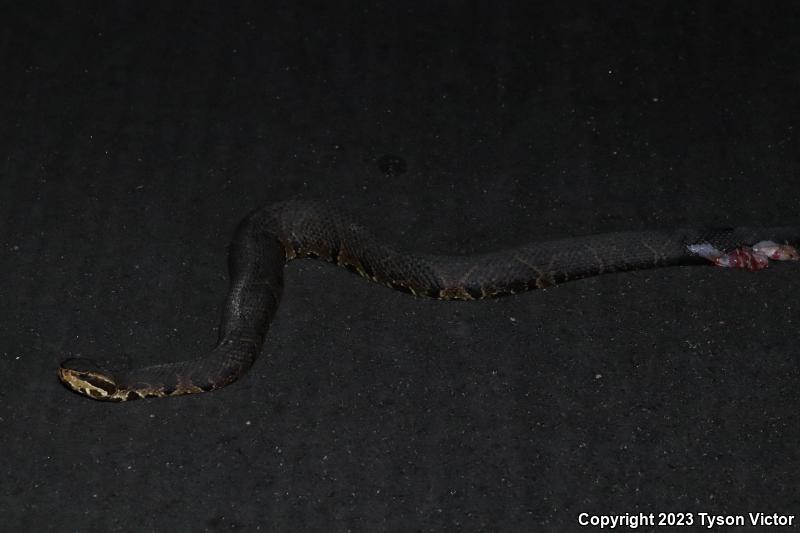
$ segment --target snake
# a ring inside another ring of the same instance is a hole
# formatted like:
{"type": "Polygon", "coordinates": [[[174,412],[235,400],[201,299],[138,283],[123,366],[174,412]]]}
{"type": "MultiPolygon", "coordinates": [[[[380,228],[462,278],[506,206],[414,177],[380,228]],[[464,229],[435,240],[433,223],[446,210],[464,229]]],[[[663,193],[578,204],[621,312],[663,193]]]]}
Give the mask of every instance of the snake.
{"type": "Polygon", "coordinates": [[[480,300],[547,288],[561,283],[610,273],[671,266],[709,263],[759,270],[771,259],[798,259],[797,246],[800,241],[800,226],[711,228],[700,227],[660,231],[624,231],[537,241],[505,249],[470,255],[440,255],[409,252],[386,243],[340,210],[318,201],[288,200],[253,210],[239,222],[228,250],[229,287],[223,307],[216,345],[207,353],[185,360],[132,368],[107,368],[91,358],[75,357],[63,361],[58,368],[59,379],[71,390],[94,400],[119,402],[152,397],[168,397],[213,391],[235,382],[249,370],[261,352],[270,323],[276,314],[282,295],[284,266],[296,258],[316,258],[341,266],[371,281],[417,296],[446,300],[480,300]]]}

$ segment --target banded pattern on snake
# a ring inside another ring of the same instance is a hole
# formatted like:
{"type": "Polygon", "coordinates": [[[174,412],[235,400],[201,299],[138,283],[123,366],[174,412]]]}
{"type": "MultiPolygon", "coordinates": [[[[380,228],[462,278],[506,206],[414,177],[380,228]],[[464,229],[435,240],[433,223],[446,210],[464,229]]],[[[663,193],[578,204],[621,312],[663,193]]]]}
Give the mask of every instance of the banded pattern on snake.
{"type": "Polygon", "coordinates": [[[287,201],[253,211],[239,223],[229,249],[230,288],[222,312],[217,345],[206,355],[182,361],[124,370],[110,370],[87,358],[73,358],[62,362],[57,375],[72,390],[95,400],[123,401],[149,397],[164,397],[211,391],[226,386],[244,375],[259,355],[270,323],[278,308],[282,292],[284,264],[293,258],[314,257],[340,265],[367,279],[415,295],[448,300],[471,300],[497,297],[607,273],[678,265],[701,264],[711,261],[720,265],[756,269],[765,267],[769,259],[798,259],[796,247],[800,241],[800,227],[704,229],[690,228],[671,231],[618,232],[531,243],[514,248],[471,256],[424,255],[397,250],[375,238],[368,230],[351,222],[337,210],[315,202],[287,201]]]}

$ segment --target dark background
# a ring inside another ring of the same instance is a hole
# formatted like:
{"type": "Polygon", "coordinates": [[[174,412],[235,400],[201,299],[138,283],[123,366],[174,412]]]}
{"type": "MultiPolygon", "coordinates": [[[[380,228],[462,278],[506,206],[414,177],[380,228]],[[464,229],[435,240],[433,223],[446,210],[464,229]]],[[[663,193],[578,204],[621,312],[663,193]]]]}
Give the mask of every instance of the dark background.
{"type": "Polygon", "coordinates": [[[576,531],[578,513],[692,512],[697,513],[798,512],[798,267],[784,264],[755,275],[701,266],[603,276],[496,301],[460,303],[418,299],[377,286],[323,263],[302,260],[288,265],[283,303],[269,333],[262,356],[244,380],[213,394],[118,404],[95,403],[65,390],[56,379],[57,364],[66,356],[85,355],[138,364],[183,359],[212,347],[227,278],[225,248],[238,219],[254,207],[289,198],[317,198],[356,213],[359,221],[406,248],[465,254],[553,236],[687,225],[773,225],[798,223],[799,14],[790,4],[745,2],[549,3],[492,6],[420,2],[296,5],[258,2],[200,8],[179,4],[77,7],[65,2],[58,8],[0,7],[0,303],[0,528],[4,531],[576,531]]]}

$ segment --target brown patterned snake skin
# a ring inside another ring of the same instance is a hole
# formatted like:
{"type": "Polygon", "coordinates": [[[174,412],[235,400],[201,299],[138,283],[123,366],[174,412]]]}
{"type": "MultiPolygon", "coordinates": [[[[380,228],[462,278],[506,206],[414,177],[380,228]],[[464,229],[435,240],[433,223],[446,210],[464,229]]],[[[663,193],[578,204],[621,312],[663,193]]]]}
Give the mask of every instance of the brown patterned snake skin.
{"type": "Polygon", "coordinates": [[[217,345],[207,354],[193,359],[126,370],[108,370],[89,359],[75,358],[64,361],[59,368],[59,378],[72,390],[96,400],[121,401],[150,397],[164,397],[211,391],[228,385],[246,373],[260,353],[270,321],[277,311],[281,295],[284,264],[293,258],[315,257],[343,266],[367,279],[415,295],[441,299],[471,300],[497,297],[606,273],[677,265],[700,264],[709,262],[688,249],[689,245],[706,244],[725,251],[767,240],[794,246],[800,241],[800,227],[709,229],[685,229],[663,232],[619,232],[532,243],[505,250],[471,256],[426,255],[399,251],[381,242],[365,229],[352,223],[337,210],[315,202],[291,201],[272,205],[252,212],[239,223],[229,250],[230,287],[223,310],[217,345]]]}

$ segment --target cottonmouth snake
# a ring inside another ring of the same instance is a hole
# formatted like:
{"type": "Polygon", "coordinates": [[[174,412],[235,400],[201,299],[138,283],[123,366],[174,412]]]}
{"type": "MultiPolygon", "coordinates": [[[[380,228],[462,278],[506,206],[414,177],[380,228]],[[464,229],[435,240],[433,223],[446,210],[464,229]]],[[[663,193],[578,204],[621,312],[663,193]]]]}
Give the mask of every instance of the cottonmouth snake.
{"type": "Polygon", "coordinates": [[[229,249],[230,286],[223,310],[216,347],[204,356],[188,360],[125,370],[109,371],[90,359],[73,358],[60,363],[59,378],[72,390],[97,400],[122,401],[148,397],[163,397],[210,391],[230,384],[246,372],[260,353],[269,324],[279,306],[284,265],[288,260],[304,257],[316,257],[347,268],[367,279],[416,295],[442,299],[467,300],[489,298],[550,286],[567,281],[612,272],[708,262],[696,252],[697,246],[726,251],[768,240],[795,245],[800,241],[800,227],[711,229],[686,229],[664,232],[647,231],[611,233],[532,243],[500,251],[471,256],[424,255],[400,251],[376,239],[370,232],[351,222],[338,211],[318,203],[294,201],[275,204],[252,212],[239,223],[229,249]]]}

